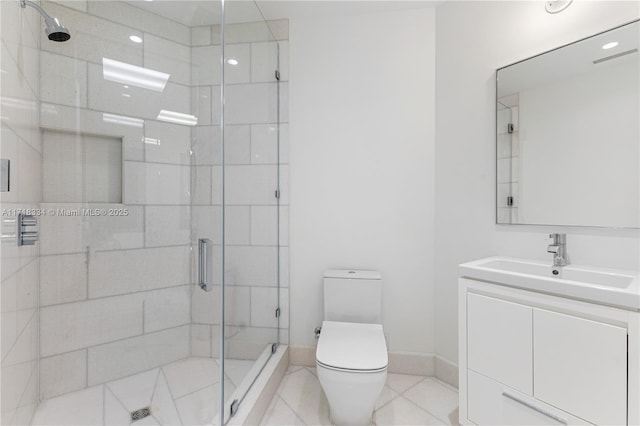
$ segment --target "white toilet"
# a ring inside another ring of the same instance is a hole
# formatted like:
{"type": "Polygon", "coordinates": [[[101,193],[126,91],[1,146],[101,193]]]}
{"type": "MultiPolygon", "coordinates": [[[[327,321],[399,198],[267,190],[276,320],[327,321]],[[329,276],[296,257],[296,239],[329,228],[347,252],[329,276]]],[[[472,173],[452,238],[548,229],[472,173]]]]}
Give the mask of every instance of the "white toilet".
{"type": "Polygon", "coordinates": [[[316,352],[316,361],[318,378],[328,400],[331,418],[335,425],[370,425],[375,403],[382,390],[386,380],[388,360],[386,343],[381,322],[382,283],[380,273],[372,271],[327,270],[324,275],[324,318],[316,352]]]}

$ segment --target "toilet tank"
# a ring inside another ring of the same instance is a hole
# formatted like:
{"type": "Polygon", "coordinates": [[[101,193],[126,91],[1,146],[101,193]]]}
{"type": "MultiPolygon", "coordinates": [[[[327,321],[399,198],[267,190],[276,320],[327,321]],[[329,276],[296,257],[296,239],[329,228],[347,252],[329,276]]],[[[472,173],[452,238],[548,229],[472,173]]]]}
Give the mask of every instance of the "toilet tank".
{"type": "Polygon", "coordinates": [[[382,282],[380,273],[376,271],[350,270],[327,270],[324,275],[324,321],[333,321],[381,324],[382,282]]]}

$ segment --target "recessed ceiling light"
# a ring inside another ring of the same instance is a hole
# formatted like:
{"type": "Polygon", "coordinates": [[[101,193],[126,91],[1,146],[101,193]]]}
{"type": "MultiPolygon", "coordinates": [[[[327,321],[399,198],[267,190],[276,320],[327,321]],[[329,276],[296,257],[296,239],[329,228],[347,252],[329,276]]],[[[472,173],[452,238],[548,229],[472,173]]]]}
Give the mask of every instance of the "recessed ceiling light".
{"type": "Polygon", "coordinates": [[[616,42],[611,42],[602,46],[602,49],[606,50],[609,49],[616,47],[620,43],[616,42]]]}
{"type": "Polygon", "coordinates": [[[136,35],[132,35],[128,37],[133,42],[138,43],[142,43],[143,41],[144,40],[140,37],[136,35]]]}
{"type": "Polygon", "coordinates": [[[229,65],[233,65],[234,66],[239,64],[238,60],[231,58],[226,60],[229,65]]]}

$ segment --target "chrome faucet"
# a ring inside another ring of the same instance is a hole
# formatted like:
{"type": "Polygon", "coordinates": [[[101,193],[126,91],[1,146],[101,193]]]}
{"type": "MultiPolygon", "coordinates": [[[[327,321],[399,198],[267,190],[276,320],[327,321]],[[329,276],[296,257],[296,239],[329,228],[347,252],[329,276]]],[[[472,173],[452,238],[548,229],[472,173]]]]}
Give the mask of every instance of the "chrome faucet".
{"type": "Polygon", "coordinates": [[[566,247],[566,234],[561,234],[555,233],[548,236],[553,239],[553,244],[549,245],[547,249],[548,253],[554,253],[553,266],[565,266],[569,264],[567,252],[566,247]]]}

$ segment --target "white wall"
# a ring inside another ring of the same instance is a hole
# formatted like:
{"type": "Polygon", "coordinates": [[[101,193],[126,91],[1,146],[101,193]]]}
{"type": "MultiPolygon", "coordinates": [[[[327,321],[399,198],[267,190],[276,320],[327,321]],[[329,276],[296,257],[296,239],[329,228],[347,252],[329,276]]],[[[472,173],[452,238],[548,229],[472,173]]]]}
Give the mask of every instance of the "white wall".
{"type": "Polygon", "coordinates": [[[638,2],[575,2],[561,14],[551,15],[544,12],[544,2],[474,2],[446,2],[437,9],[436,34],[438,42],[436,50],[436,233],[435,270],[436,353],[457,363],[457,263],[497,254],[551,260],[546,251],[548,232],[568,232],[569,252],[574,263],[638,269],[640,254],[637,231],[521,226],[495,226],[495,82],[495,69],[530,56],[635,19],[640,15],[638,2]]]}
{"type": "Polygon", "coordinates": [[[383,322],[391,352],[433,353],[434,129],[434,11],[430,9],[342,16],[292,19],[290,44],[291,166],[290,242],[291,250],[291,345],[314,346],[313,328],[321,323],[323,315],[322,282],[323,271],[329,268],[355,268],[380,270],[383,277],[383,322]]]}

